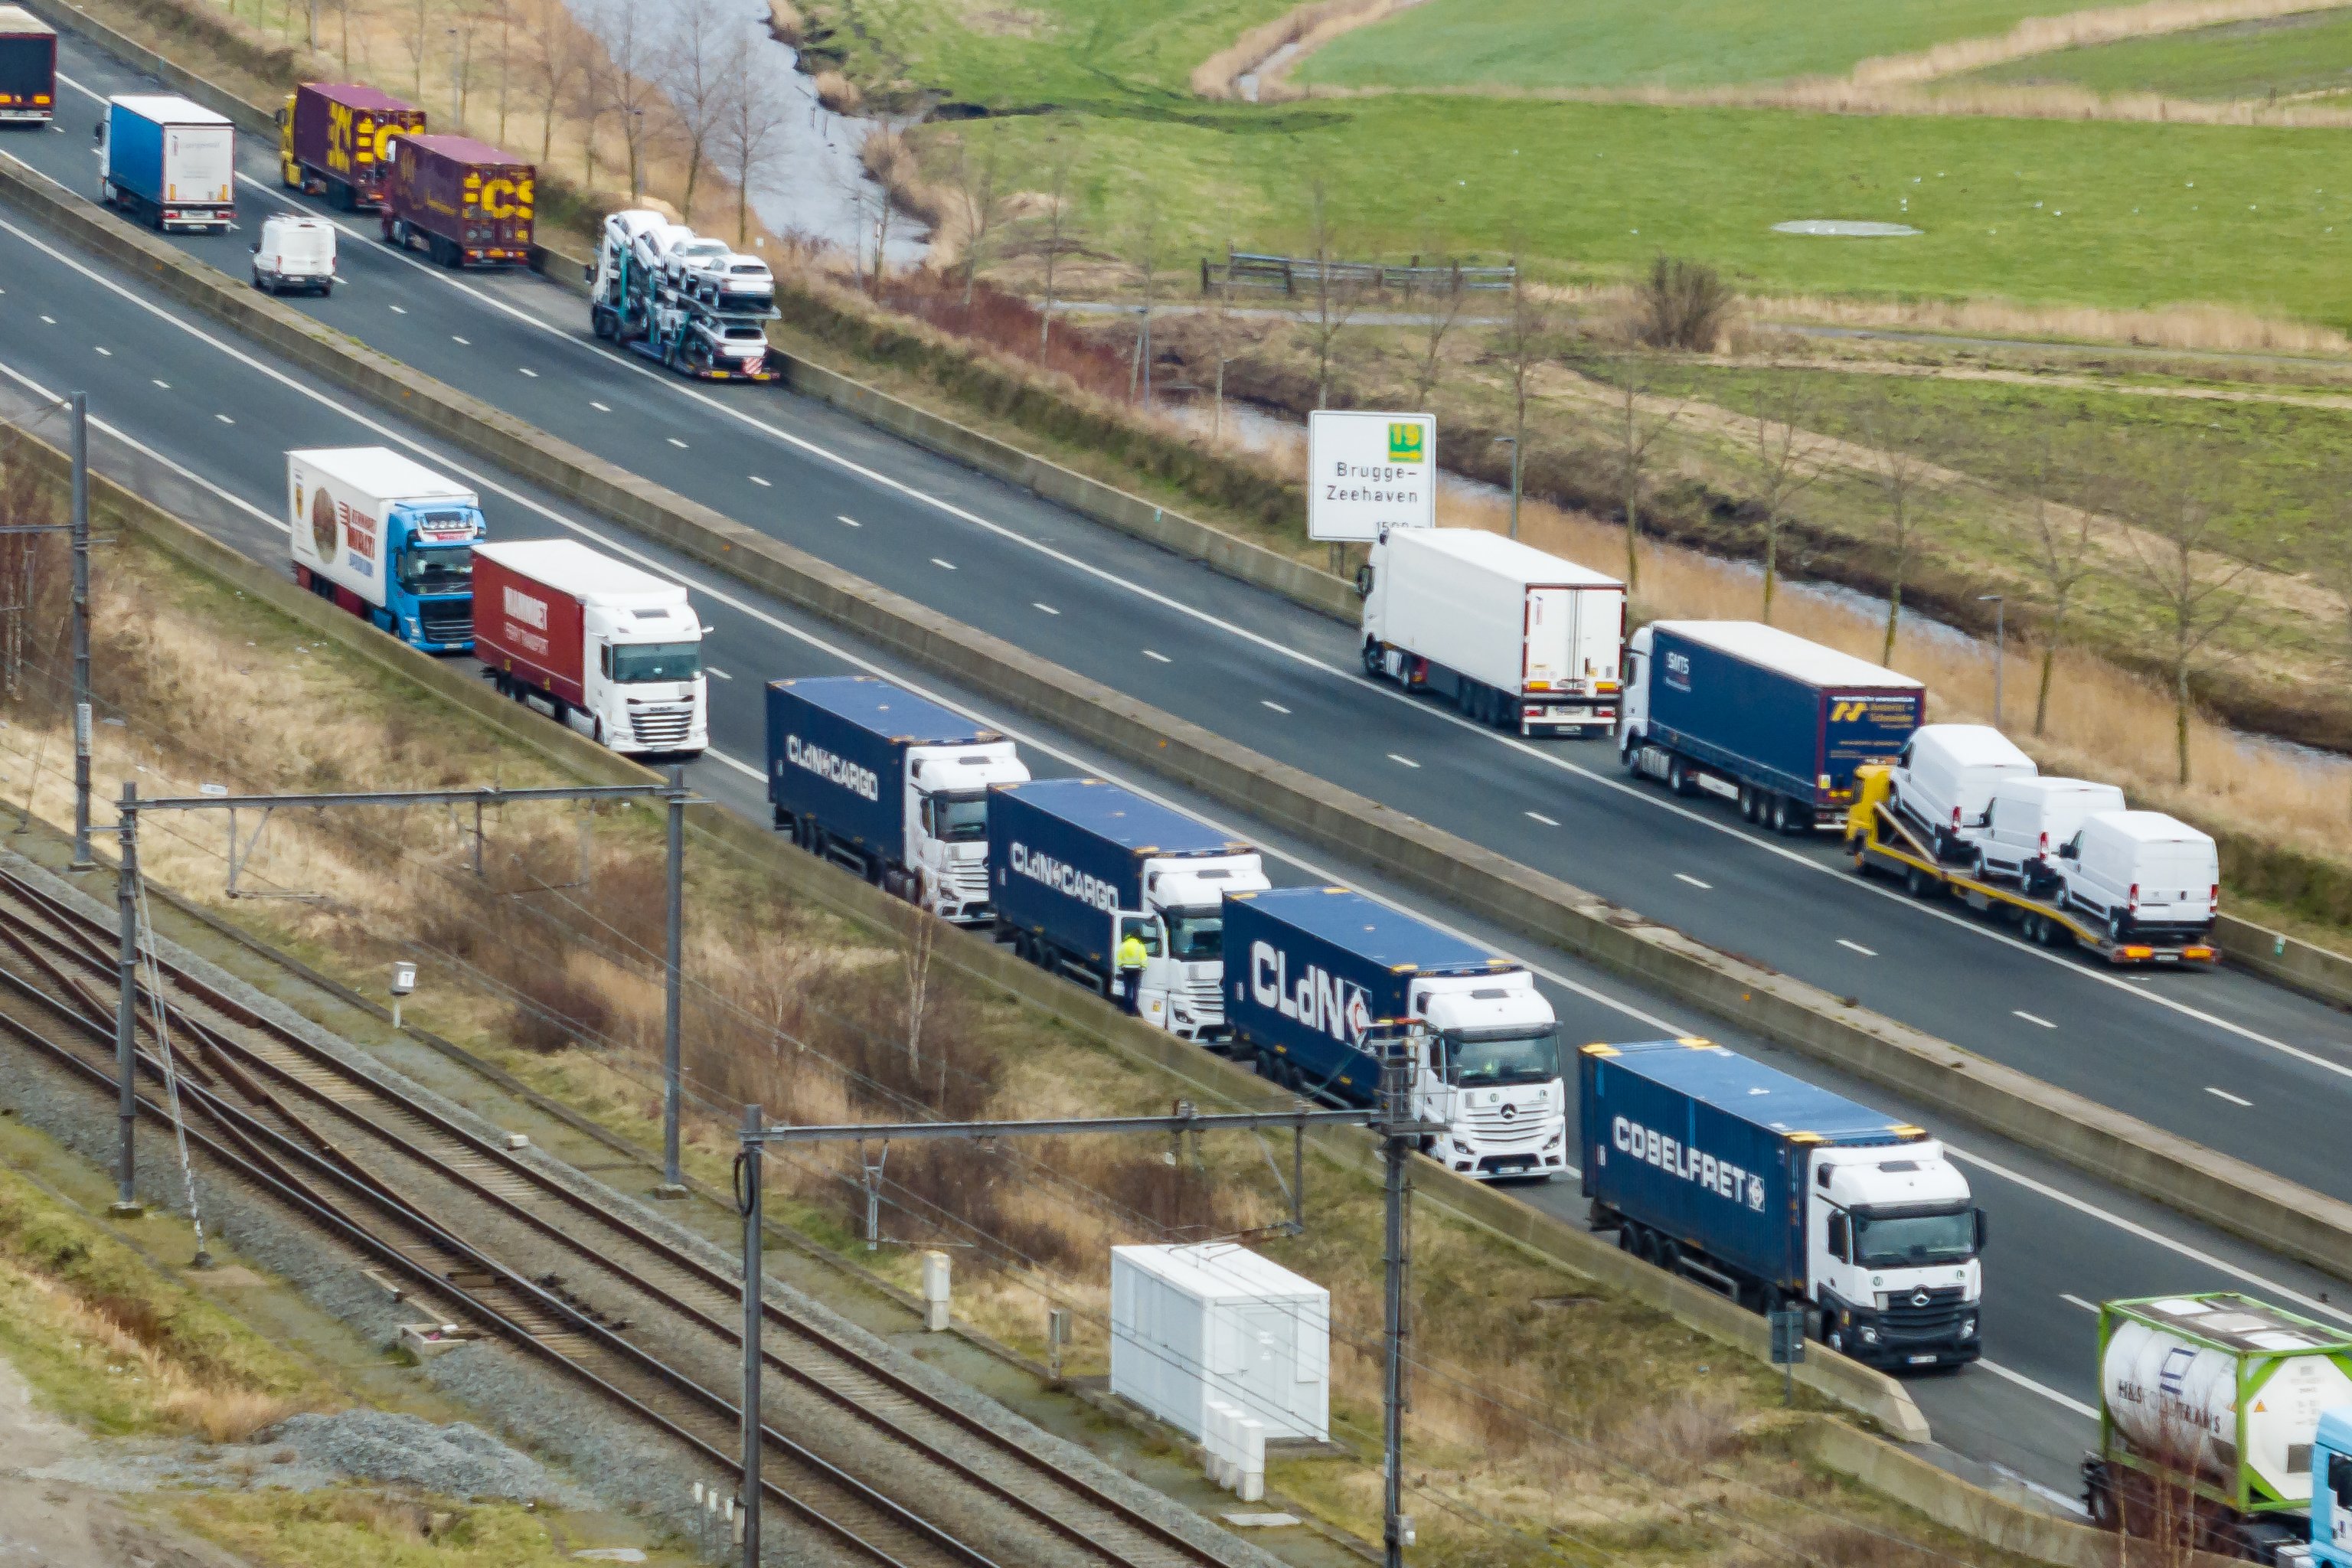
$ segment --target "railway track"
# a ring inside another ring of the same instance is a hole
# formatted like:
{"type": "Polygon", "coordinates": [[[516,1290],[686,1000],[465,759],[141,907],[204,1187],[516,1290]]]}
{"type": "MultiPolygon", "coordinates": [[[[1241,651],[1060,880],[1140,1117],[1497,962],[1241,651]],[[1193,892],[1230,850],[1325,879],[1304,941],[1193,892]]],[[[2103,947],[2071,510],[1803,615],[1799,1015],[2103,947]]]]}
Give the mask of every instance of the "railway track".
{"type": "MultiPolygon", "coordinates": [[[[589,1292],[618,1290],[667,1316],[671,1335],[698,1336],[740,1358],[740,1277],[690,1248],[195,977],[165,963],[159,971],[190,1131],[208,1153],[395,1269],[479,1328],[553,1363],[730,1471],[740,1464],[740,1406],[638,1341],[655,1338],[589,1304],[589,1292]],[[447,1216],[477,1208],[531,1238],[530,1263],[511,1246],[463,1233],[447,1216]],[[568,1259],[565,1273],[541,1267],[551,1254],[568,1259]]],[[[1036,1537],[1035,1561],[1118,1568],[1190,1568],[1243,1559],[1194,1542],[1080,1476],[1074,1476],[783,1304],[763,1301],[762,1363],[848,1436],[831,1457],[776,1429],[764,1405],[762,1492],[856,1562],[975,1568],[1016,1561],[1003,1542],[1036,1537]],[[995,1556],[946,1521],[974,1518],[976,1509],[1013,1527],[993,1531],[995,1556]]],[[[109,926],[0,868],[0,1030],[68,1063],[95,1082],[111,1086],[117,933],[109,926]]],[[[158,1084],[152,1005],[142,986],[141,1071],[158,1084]]]]}

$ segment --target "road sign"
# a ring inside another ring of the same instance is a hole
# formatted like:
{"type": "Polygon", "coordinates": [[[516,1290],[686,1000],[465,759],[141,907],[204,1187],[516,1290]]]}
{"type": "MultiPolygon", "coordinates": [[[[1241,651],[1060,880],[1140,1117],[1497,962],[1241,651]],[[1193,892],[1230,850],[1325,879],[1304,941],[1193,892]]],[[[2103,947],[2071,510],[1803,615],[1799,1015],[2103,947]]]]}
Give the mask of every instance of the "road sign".
{"type": "Polygon", "coordinates": [[[1434,418],[1425,414],[1324,410],[1309,413],[1307,533],[1313,541],[1372,542],[1386,528],[1430,528],[1435,525],[1434,418]]]}

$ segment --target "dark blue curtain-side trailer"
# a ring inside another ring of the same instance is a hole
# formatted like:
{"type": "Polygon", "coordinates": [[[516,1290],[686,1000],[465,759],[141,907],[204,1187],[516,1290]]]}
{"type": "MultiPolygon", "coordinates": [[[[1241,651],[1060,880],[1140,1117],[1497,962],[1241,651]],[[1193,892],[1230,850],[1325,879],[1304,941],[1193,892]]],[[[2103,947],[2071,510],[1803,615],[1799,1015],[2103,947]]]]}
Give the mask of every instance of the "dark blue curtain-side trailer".
{"type": "Polygon", "coordinates": [[[1144,858],[1087,825],[1104,815],[1150,805],[1121,788],[1095,780],[1058,779],[995,787],[990,791],[990,882],[1000,922],[1044,937],[1106,980],[1109,977],[1114,919],[1119,911],[1141,909],[1140,867],[1144,858]]]}
{"type": "Polygon", "coordinates": [[[1709,1085],[1740,1096],[1757,1064],[1704,1042],[1664,1041],[1634,1045],[1586,1047],[1578,1056],[1584,1194],[1597,1203],[1793,1296],[1806,1292],[1803,1186],[1810,1132],[1787,1132],[1706,1102],[1709,1085]]]}
{"type": "Polygon", "coordinates": [[[1651,739],[1738,780],[1826,809],[1852,802],[1855,768],[1865,763],[1891,763],[1921,721],[1922,690],[1899,686],[1875,689],[1847,681],[1827,686],[1740,657],[1658,625],[1653,629],[1653,668],[1648,674],[1651,739]]]}
{"type": "MultiPolygon", "coordinates": [[[[945,711],[888,684],[862,678],[771,681],[767,689],[767,732],[770,798],[779,827],[796,818],[811,819],[835,839],[895,858],[903,852],[905,797],[904,754],[918,740],[905,727],[945,711]]],[[[956,740],[973,733],[969,721],[949,715],[956,740]]]]}

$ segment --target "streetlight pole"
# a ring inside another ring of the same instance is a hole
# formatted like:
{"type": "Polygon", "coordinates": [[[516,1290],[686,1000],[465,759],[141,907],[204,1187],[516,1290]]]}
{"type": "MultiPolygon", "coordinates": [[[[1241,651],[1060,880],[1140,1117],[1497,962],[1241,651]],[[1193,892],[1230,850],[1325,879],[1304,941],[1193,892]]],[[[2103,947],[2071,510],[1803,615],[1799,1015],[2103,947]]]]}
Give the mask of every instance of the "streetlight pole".
{"type": "Polygon", "coordinates": [[[70,869],[86,870],[95,866],[89,852],[92,717],[90,684],[89,474],[87,435],[88,394],[78,392],[71,395],[71,501],[70,522],[71,557],[72,710],[75,738],[75,831],[70,869]]]}
{"type": "Polygon", "coordinates": [[[1979,595],[1979,602],[1992,602],[1996,607],[1996,631],[1993,654],[1995,680],[1994,728],[2000,728],[2002,722],[2005,667],[2005,600],[2002,595],[1979,595]]]}
{"type": "Polygon", "coordinates": [[[1517,437],[1502,437],[1495,438],[1495,444],[1508,446],[1511,449],[1509,533],[1510,539],[1517,540],[1518,536],[1521,491],[1521,473],[1520,445],[1517,437]]]}

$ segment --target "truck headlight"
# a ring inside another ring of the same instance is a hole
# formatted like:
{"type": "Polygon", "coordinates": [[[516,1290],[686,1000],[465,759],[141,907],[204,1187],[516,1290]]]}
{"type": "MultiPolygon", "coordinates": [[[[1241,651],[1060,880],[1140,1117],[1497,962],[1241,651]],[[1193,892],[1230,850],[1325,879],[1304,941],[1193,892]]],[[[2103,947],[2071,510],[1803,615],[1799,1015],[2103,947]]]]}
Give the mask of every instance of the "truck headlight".
{"type": "Polygon", "coordinates": [[[1864,1343],[1876,1343],[1879,1339],[1878,1331],[1874,1327],[1864,1325],[1858,1330],[1859,1339],[1864,1343]]]}
{"type": "Polygon", "coordinates": [[[1545,1143],[1544,1148],[1547,1152],[1559,1147],[1564,1140],[1564,1128],[1554,1131],[1545,1143]]]}
{"type": "Polygon", "coordinates": [[[1966,1316],[1959,1321],[1958,1337],[1963,1340],[1969,1340],[1975,1337],[1977,1331],[1977,1319],[1973,1316],[1966,1316]]]}
{"type": "Polygon", "coordinates": [[[1454,1152],[1460,1154],[1467,1155],[1473,1152],[1470,1146],[1456,1137],[1455,1139],[1451,1140],[1454,1152]]]}

